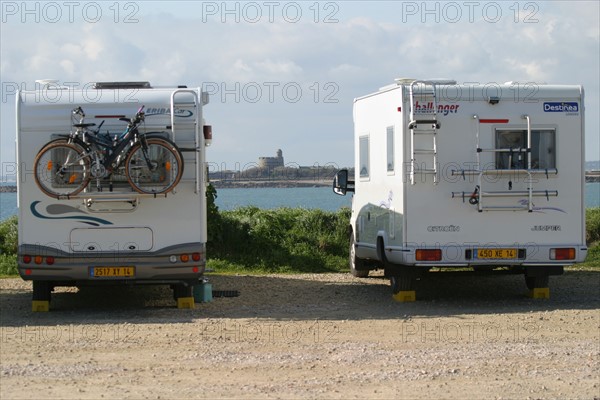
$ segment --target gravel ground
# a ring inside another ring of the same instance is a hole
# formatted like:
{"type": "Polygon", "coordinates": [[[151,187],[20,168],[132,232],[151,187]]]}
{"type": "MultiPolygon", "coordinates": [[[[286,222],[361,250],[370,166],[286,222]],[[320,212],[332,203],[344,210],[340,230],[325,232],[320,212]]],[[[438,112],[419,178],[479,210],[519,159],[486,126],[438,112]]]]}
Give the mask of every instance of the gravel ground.
{"type": "Polygon", "coordinates": [[[380,276],[360,280],[347,274],[320,274],[245,276],[210,275],[215,290],[240,290],[240,297],[214,299],[212,303],[198,304],[194,310],[178,310],[168,287],[58,288],[54,294],[50,313],[30,313],[31,284],[17,279],[0,279],[1,310],[0,398],[329,398],[344,399],[363,398],[528,399],[553,398],[600,399],[600,272],[568,271],[564,276],[550,278],[551,298],[547,300],[527,299],[523,276],[509,275],[496,276],[438,272],[430,273],[418,286],[416,303],[393,302],[388,282],[380,276]]]}

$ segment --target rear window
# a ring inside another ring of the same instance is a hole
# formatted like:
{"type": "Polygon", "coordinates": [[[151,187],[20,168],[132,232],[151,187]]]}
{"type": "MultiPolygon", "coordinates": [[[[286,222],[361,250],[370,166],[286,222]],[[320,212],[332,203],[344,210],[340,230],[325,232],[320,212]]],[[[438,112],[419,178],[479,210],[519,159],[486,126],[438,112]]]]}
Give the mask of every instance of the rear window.
{"type": "MultiPolygon", "coordinates": [[[[496,132],[496,149],[503,149],[508,151],[497,152],[495,161],[497,169],[527,169],[527,153],[518,150],[527,148],[527,130],[509,129],[511,130],[502,130],[498,129],[496,132]]],[[[556,168],[556,153],[555,130],[551,129],[545,129],[541,130],[532,130],[531,139],[531,169],[547,169],[556,168]]]]}

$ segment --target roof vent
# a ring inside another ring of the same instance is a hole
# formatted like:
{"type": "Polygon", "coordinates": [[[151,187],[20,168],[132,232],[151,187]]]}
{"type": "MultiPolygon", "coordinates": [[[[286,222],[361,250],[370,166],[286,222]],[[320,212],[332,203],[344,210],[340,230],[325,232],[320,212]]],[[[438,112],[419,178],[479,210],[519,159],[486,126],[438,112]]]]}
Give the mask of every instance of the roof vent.
{"type": "Polygon", "coordinates": [[[403,78],[396,78],[394,82],[398,85],[409,85],[415,82],[422,82],[427,84],[442,85],[454,85],[457,83],[455,80],[442,78],[428,79],[423,79],[403,78]]]}
{"type": "Polygon", "coordinates": [[[94,85],[94,89],[148,89],[152,88],[149,82],[96,82],[94,85]]]}
{"type": "Polygon", "coordinates": [[[41,80],[36,80],[35,82],[43,87],[54,86],[58,86],[59,80],[51,79],[39,79],[41,80]]]}

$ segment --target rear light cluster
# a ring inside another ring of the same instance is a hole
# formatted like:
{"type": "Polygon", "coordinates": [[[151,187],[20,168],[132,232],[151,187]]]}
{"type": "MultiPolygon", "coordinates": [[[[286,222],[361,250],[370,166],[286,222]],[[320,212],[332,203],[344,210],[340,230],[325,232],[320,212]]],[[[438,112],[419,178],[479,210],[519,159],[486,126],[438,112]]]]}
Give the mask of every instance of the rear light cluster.
{"type": "Polygon", "coordinates": [[[171,263],[176,263],[178,262],[187,263],[191,261],[193,262],[197,262],[201,261],[202,257],[202,253],[196,252],[189,254],[182,254],[178,256],[176,255],[171,255],[169,259],[171,263]]]}
{"type": "Polygon", "coordinates": [[[575,248],[551,248],[550,251],[550,259],[553,260],[574,260],[576,255],[576,253],[575,248]]]}
{"type": "Polygon", "coordinates": [[[417,249],[416,252],[416,260],[419,261],[441,261],[442,257],[442,250],[440,249],[417,249]]]}
{"type": "Polygon", "coordinates": [[[38,255],[36,256],[27,255],[23,255],[22,260],[24,264],[29,264],[33,263],[39,265],[45,264],[46,265],[53,265],[55,262],[55,258],[52,256],[46,256],[46,257],[38,255]]]}

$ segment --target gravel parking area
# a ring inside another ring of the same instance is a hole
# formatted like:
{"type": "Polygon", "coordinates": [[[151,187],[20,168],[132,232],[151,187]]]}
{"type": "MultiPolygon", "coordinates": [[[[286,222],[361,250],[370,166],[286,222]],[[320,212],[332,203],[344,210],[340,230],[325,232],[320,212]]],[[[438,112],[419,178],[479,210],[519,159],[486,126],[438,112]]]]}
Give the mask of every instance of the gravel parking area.
{"type": "Polygon", "coordinates": [[[216,298],[191,310],[177,310],[169,287],[59,288],[53,295],[50,313],[31,313],[31,284],[18,279],[0,279],[0,399],[35,398],[328,398],[342,399],[363,398],[525,399],[556,398],[600,399],[600,271],[571,271],[550,280],[551,298],[547,300],[528,299],[522,275],[481,275],[453,272],[431,272],[418,286],[416,303],[393,302],[388,282],[380,274],[363,280],[346,274],[252,275],[210,275],[214,290],[239,290],[240,297],[216,298]]]}

